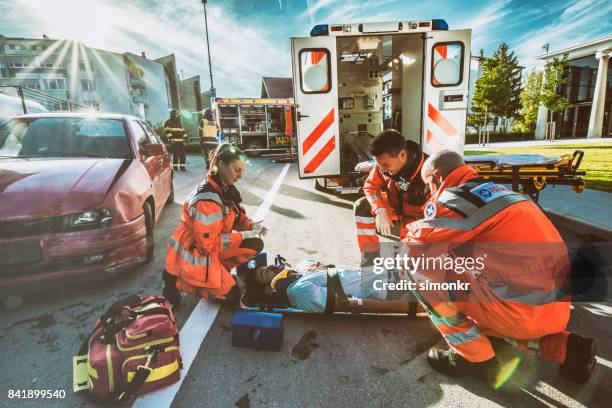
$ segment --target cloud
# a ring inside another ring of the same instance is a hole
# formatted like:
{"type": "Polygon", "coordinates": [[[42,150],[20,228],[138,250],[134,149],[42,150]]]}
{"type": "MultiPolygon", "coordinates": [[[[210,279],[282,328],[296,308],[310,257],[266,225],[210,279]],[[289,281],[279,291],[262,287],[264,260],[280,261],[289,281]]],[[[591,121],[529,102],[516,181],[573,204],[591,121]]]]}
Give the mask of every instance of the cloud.
{"type": "MultiPolygon", "coordinates": [[[[54,38],[79,40],[88,46],[118,52],[130,51],[137,54],[145,50],[149,59],[175,53],[179,72],[183,71],[185,77],[201,74],[202,89],[208,89],[208,65],[207,61],[203,11],[200,2],[191,0],[161,1],[153,2],[147,0],[140,6],[131,2],[92,0],[75,2],[68,0],[43,1],[29,0],[15,0],[10,9],[20,11],[15,15],[7,16],[11,26],[23,25],[24,16],[28,16],[28,31],[19,34],[39,38],[43,32],[54,38]]],[[[289,76],[290,59],[289,40],[279,44],[273,41],[274,36],[264,27],[250,26],[236,16],[225,13],[221,5],[209,3],[207,7],[211,52],[215,85],[218,91],[229,96],[258,96],[260,89],[261,76],[289,76]]]]}
{"type": "Polygon", "coordinates": [[[473,49],[478,49],[483,47],[484,45],[492,43],[495,39],[491,35],[492,28],[497,26],[493,23],[495,23],[507,16],[512,11],[506,7],[510,2],[509,0],[495,2],[485,7],[477,14],[466,22],[465,27],[467,28],[471,28],[473,34],[471,43],[473,49]]]}
{"type": "Polygon", "coordinates": [[[551,51],[558,50],[609,35],[609,17],[612,13],[612,4],[607,0],[574,0],[566,4],[558,18],[552,20],[545,26],[528,31],[517,38],[515,50],[520,61],[528,70],[541,66],[541,62],[536,57],[544,53],[542,46],[548,43],[551,51]]]}

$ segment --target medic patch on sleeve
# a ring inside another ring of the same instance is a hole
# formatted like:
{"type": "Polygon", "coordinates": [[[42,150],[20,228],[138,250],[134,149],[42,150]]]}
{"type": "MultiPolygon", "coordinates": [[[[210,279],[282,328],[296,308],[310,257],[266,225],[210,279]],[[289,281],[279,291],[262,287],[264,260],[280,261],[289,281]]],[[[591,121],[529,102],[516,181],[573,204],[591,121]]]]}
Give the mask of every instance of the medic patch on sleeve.
{"type": "Polygon", "coordinates": [[[491,182],[489,182],[476,187],[470,190],[470,192],[485,202],[489,202],[499,197],[511,194],[518,194],[513,191],[509,189],[502,185],[491,182]]]}
{"type": "Polygon", "coordinates": [[[435,203],[431,202],[429,202],[426,206],[424,210],[424,216],[426,219],[430,219],[435,217],[437,211],[437,207],[435,203]]]}

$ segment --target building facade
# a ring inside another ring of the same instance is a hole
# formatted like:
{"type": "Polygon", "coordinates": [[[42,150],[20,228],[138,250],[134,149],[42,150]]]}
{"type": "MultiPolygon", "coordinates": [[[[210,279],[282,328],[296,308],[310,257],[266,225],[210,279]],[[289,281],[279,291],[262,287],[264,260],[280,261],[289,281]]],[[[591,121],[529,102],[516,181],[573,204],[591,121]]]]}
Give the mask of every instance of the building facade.
{"type": "Polygon", "coordinates": [[[536,127],[536,139],[544,139],[548,129],[554,129],[556,138],[599,138],[612,136],[612,117],[611,113],[612,91],[612,73],[609,66],[609,60],[612,53],[612,36],[542,55],[538,57],[542,62],[568,54],[569,67],[567,74],[567,84],[559,92],[565,95],[570,105],[567,109],[550,114],[547,109],[541,106],[538,113],[538,119],[536,127]]]}
{"type": "Polygon", "coordinates": [[[178,101],[178,90],[176,86],[176,78],[167,78],[169,71],[176,72],[175,66],[168,69],[167,64],[174,65],[174,56],[165,63],[147,59],[144,55],[137,55],[130,53],[117,53],[88,47],[79,42],[73,41],[51,39],[45,36],[41,39],[15,38],[0,35],[0,92],[11,93],[11,87],[20,86],[29,90],[29,94],[51,111],[71,110],[75,107],[92,109],[98,111],[136,115],[148,121],[155,126],[163,122],[168,116],[168,109],[173,106],[173,100],[178,101]],[[174,83],[175,98],[168,83],[174,83]]]}
{"type": "Polygon", "coordinates": [[[179,81],[180,109],[182,119],[185,131],[190,139],[194,140],[199,137],[199,124],[203,107],[202,103],[201,94],[200,78],[199,75],[184,79],[179,81]]]}

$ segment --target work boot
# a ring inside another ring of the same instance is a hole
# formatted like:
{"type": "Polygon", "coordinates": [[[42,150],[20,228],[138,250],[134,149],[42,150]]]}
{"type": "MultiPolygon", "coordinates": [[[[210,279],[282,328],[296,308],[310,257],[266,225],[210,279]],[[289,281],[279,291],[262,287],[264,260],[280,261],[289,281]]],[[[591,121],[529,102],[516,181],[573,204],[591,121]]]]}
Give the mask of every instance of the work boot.
{"type": "Polygon", "coordinates": [[[574,334],[569,334],[567,342],[567,348],[566,357],[564,362],[559,369],[561,376],[570,381],[581,384],[587,382],[590,378],[595,365],[596,344],[593,339],[584,337],[574,334]]]}
{"type": "Polygon", "coordinates": [[[482,378],[491,386],[495,385],[496,378],[500,370],[499,365],[495,357],[483,362],[473,363],[466,360],[458,354],[452,349],[443,350],[438,348],[433,347],[428,350],[427,359],[430,366],[437,371],[447,375],[455,377],[462,376],[470,376],[482,378]]]}
{"type": "Polygon", "coordinates": [[[361,253],[361,261],[360,266],[363,267],[370,267],[374,265],[374,260],[379,257],[380,257],[380,251],[375,251],[371,252],[365,252],[361,253]]]}
{"type": "Polygon", "coordinates": [[[164,283],[164,287],[162,291],[162,296],[165,297],[174,308],[179,308],[182,298],[182,294],[176,287],[177,277],[170,274],[164,270],[162,277],[164,283]]]}

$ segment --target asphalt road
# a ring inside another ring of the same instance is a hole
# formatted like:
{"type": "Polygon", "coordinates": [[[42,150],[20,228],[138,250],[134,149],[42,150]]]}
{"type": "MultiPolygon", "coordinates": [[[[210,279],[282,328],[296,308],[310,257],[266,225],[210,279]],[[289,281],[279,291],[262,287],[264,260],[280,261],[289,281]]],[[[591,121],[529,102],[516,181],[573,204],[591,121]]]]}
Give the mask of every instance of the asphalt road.
{"type": "MultiPolygon", "coordinates": [[[[450,378],[435,372],[427,365],[424,352],[441,339],[425,316],[413,320],[399,316],[291,315],[284,318],[284,345],[279,353],[232,348],[230,322],[234,310],[222,308],[206,337],[173,403],[173,407],[213,407],[442,406],[608,406],[612,393],[612,325],[612,305],[608,303],[581,303],[574,305],[570,329],[598,340],[598,363],[591,382],[581,387],[571,384],[558,377],[556,365],[525,358],[503,390],[491,391],[475,380],[450,378]]],[[[106,277],[87,285],[64,287],[26,296],[19,308],[3,309],[0,325],[0,407],[91,406],[83,398],[72,393],[72,357],[78,350],[80,341],[108,305],[126,295],[160,293],[166,240],[176,226],[180,212],[180,203],[204,176],[201,158],[190,154],[188,161],[189,171],[175,175],[175,203],[165,208],[155,233],[156,247],[154,262],[117,277],[106,277]],[[8,399],[9,389],[39,389],[66,390],[65,399],[40,400],[8,399]]],[[[359,258],[353,233],[352,201],[315,191],[311,180],[299,180],[295,163],[290,169],[264,222],[271,232],[265,239],[268,254],[280,253],[293,264],[308,257],[339,265],[354,265],[359,258]]],[[[238,185],[248,212],[252,215],[262,202],[284,165],[271,163],[262,158],[252,160],[245,178],[238,185]]],[[[179,325],[183,325],[197,301],[189,297],[176,314],[179,325]]],[[[504,362],[516,355],[511,348],[500,348],[499,355],[504,362]]],[[[572,242],[584,239],[564,230],[564,237],[572,242]]]]}

